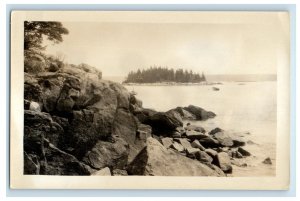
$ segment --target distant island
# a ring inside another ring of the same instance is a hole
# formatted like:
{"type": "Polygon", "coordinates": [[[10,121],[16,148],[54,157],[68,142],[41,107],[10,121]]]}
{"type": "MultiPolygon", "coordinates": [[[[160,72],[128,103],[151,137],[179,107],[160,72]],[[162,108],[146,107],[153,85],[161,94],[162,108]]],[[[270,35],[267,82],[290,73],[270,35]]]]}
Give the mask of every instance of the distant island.
{"type": "Polygon", "coordinates": [[[187,83],[194,83],[205,82],[206,78],[203,72],[202,71],[202,76],[197,73],[193,73],[192,69],[191,71],[181,69],[173,70],[175,69],[170,69],[166,67],[162,68],[163,67],[151,67],[148,69],[141,69],[143,70],[138,69],[136,72],[132,71],[130,72],[123,83],[155,83],[166,82],[187,83]]]}

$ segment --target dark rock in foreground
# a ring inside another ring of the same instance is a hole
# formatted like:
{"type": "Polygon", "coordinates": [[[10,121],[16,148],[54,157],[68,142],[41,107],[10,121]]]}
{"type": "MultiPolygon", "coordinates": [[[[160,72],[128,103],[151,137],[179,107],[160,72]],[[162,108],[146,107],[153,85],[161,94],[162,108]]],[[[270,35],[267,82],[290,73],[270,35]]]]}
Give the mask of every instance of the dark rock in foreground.
{"type": "Polygon", "coordinates": [[[149,117],[149,119],[144,123],[151,126],[154,132],[159,134],[170,133],[170,132],[175,130],[177,127],[181,127],[183,125],[182,120],[179,114],[175,112],[164,113],[162,112],[158,112],[153,115],[149,117]]]}
{"type": "Polygon", "coordinates": [[[129,147],[127,143],[124,139],[116,137],[114,139],[114,143],[102,141],[98,141],[91,151],[89,151],[83,159],[84,162],[89,165],[95,169],[101,169],[105,167],[108,167],[112,169],[124,169],[127,164],[129,152],[129,147]]]}
{"type": "Polygon", "coordinates": [[[190,159],[179,154],[172,150],[168,150],[156,140],[153,138],[148,138],[146,147],[133,161],[128,168],[128,173],[134,175],[164,176],[175,176],[173,175],[180,176],[224,176],[219,173],[206,165],[201,163],[198,161],[190,159]]]}

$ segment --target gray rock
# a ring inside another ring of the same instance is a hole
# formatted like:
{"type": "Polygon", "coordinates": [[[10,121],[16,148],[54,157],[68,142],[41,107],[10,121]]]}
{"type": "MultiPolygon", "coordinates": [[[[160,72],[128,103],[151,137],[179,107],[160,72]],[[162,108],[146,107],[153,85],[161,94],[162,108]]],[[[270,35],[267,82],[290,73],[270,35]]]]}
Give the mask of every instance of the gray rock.
{"type": "Polygon", "coordinates": [[[193,120],[197,120],[196,119],[195,115],[192,114],[186,110],[181,107],[177,107],[177,108],[171,110],[174,110],[180,114],[183,119],[193,120]]]}
{"type": "Polygon", "coordinates": [[[179,142],[184,148],[185,150],[189,148],[193,148],[192,147],[189,141],[185,138],[180,138],[176,139],[173,139],[179,142]]]}
{"type": "Polygon", "coordinates": [[[211,163],[213,160],[213,158],[205,152],[204,151],[200,151],[196,153],[196,159],[202,162],[207,163],[211,163]]]}
{"type": "Polygon", "coordinates": [[[192,105],[190,105],[187,107],[182,108],[186,110],[189,112],[194,115],[195,115],[196,119],[199,120],[208,120],[206,119],[212,118],[216,116],[217,115],[212,112],[208,111],[207,111],[202,108],[192,105]]]}
{"type": "Polygon", "coordinates": [[[114,138],[114,143],[102,141],[98,141],[91,151],[87,152],[86,156],[83,159],[84,162],[92,167],[96,169],[101,169],[105,167],[109,167],[113,169],[124,169],[127,164],[128,160],[129,150],[129,146],[126,141],[123,140],[125,139],[115,137],[117,138],[114,138]]]}
{"type": "Polygon", "coordinates": [[[208,137],[200,139],[199,142],[206,148],[213,148],[221,146],[218,140],[211,138],[213,137],[208,136],[208,137]]]}
{"type": "Polygon", "coordinates": [[[44,146],[43,158],[40,159],[41,168],[40,169],[40,175],[88,175],[92,174],[95,170],[94,170],[87,165],[78,160],[77,158],[72,155],[65,152],[59,149],[52,144],[46,141],[45,139],[44,143],[45,147],[44,146]]]}
{"type": "Polygon", "coordinates": [[[227,153],[225,152],[221,152],[217,154],[217,156],[216,165],[219,166],[224,173],[232,173],[232,167],[230,159],[227,153]]]}
{"type": "Polygon", "coordinates": [[[199,140],[203,138],[205,138],[208,136],[200,132],[192,130],[187,130],[185,133],[186,137],[189,139],[193,140],[197,139],[199,140]]]}
{"type": "Polygon", "coordinates": [[[106,167],[102,169],[93,173],[92,176],[111,176],[111,172],[109,168],[107,167],[106,167]]]}
{"type": "Polygon", "coordinates": [[[234,144],[231,137],[225,133],[223,132],[218,132],[214,134],[213,133],[213,137],[218,140],[221,145],[223,146],[230,147],[234,145],[234,144]]]}
{"type": "Polygon", "coordinates": [[[113,176],[127,176],[128,174],[126,170],[114,169],[112,172],[113,176]]]}
{"type": "Polygon", "coordinates": [[[149,117],[149,119],[144,123],[150,125],[152,128],[154,133],[167,133],[173,131],[178,127],[180,127],[183,125],[182,120],[179,114],[174,112],[166,113],[160,112],[158,112],[153,115],[149,117]]]}
{"type": "Polygon", "coordinates": [[[140,175],[163,176],[222,176],[216,171],[198,161],[187,158],[170,149],[167,149],[156,140],[153,138],[148,138],[146,148],[142,150],[139,154],[129,166],[128,169],[128,173],[131,175],[140,175]]]}
{"type": "Polygon", "coordinates": [[[215,128],[209,132],[210,135],[214,135],[214,134],[219,132],[223,132],[224,130],[218,127],[215,128]]]}
{"type": "Polygon", "coordinates": [[[198,148],[202,151],[206,150],[205,149],[198,140],[194,140],[191,144],[192,147],[197,148],[198,148]]]}
{"type": "Polygon", "coordinates": [[[272,165],[272,161],[270,157],[267,157],[262,163],[270,165],[272,165]]]}
{"type": "Polygon", "coordinates": [[[196,148],[187,148],[186,151],[187,155],[194,155],[198,152],[200,152],[200,149],[196,148]]]}
{"type": "Polygon", "coordinates": [[[199,126],[191,125],[189,125],[185,127],[186,130],[191,131],[196,131],[201,133],[205,133],[206,131],[203,127],[199,126]]]}
{"type": "Polygon", "coordinates": [[[210,155],[210,156],[215,157],[217,156],[218,152],[212,149],[205,149],[205,152],[210,155]]]}
{"type": "Polygon", "coordinates": [[[238,150],[238,152],[242,154],[244,156],[251,156],[251,153],[246,150],[243,148],[239,147],[238,150]]]}
{"type": "Polygon", "coordinates": [[[171,147],[172,143],[173,145],[173,139],[168,137],[164,138],[161,139],[163,145],[165,145],[163,146],[167,148],[171,147]]]}
{"type": "Polygon", "coordinates": [[[183,152],[185,150],[183,146],[180,144],[176,142],[174,142],[171,147],[178,151],[179,152],[183,152]]]}

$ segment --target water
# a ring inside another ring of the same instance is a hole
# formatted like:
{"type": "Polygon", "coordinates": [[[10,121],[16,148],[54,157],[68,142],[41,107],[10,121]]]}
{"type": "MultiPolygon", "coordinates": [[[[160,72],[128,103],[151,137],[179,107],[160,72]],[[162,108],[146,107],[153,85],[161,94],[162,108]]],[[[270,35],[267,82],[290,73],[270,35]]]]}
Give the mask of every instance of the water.
{"type": "Polygon", "coordinates": [[[143,101],[143,107],[150,108],[160,111],[165,111],[180,106],[187,106],[192,104],[214,112],[217,116],[215,118],[199,122],[193,122],[193,124],[197,124],[202,126],[208,130],[219,127],[225,130],[230,130],[234,132],[251,133],[244,136],[246,141],[251,140],[256,144],[248,144],[244,147],[251,152],[253,156],[243,159],[247,164],[247,167],[243,167],[233,166],[234,170],[233,176],[274,176],[276,172],[275,170],[276,158],[276,82],[245,82],[241,83],[235,82],[227,82],[222,85],[216,85],[220,90],[215,92],[209,85],[196,86],[126,86],[128,90],[137,92],[137,98],[143,101]],[[263,164],[262,161],[269,156],[272,160],[272,165],[263,164]]]}

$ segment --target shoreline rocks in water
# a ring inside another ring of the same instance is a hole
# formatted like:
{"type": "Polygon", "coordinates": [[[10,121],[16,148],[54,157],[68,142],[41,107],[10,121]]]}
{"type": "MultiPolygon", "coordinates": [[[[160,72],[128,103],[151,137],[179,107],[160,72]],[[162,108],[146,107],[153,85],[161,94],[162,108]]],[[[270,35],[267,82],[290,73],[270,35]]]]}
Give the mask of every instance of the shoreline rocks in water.
{"type": "Polygon", "coordinates": [[[200,126],[191,125],[183,126],[183,120],[204,121],[217,115],[198,106],[177,107],[166,112],[160,112],[142,107],[142,102],[120,84],[100,79],[102,73],[87,65],[66,65],[62,68],[35,74],[25,73],[24,84],[24,174],[57,175],[114,175],[118,176],[133,175],[188,176],[225,176],[233,171],[229,158],[250,157],[250,152],[240,147],[245,145],[244,141],[230,133],[217,128],[209,132],[200,126]]]}

